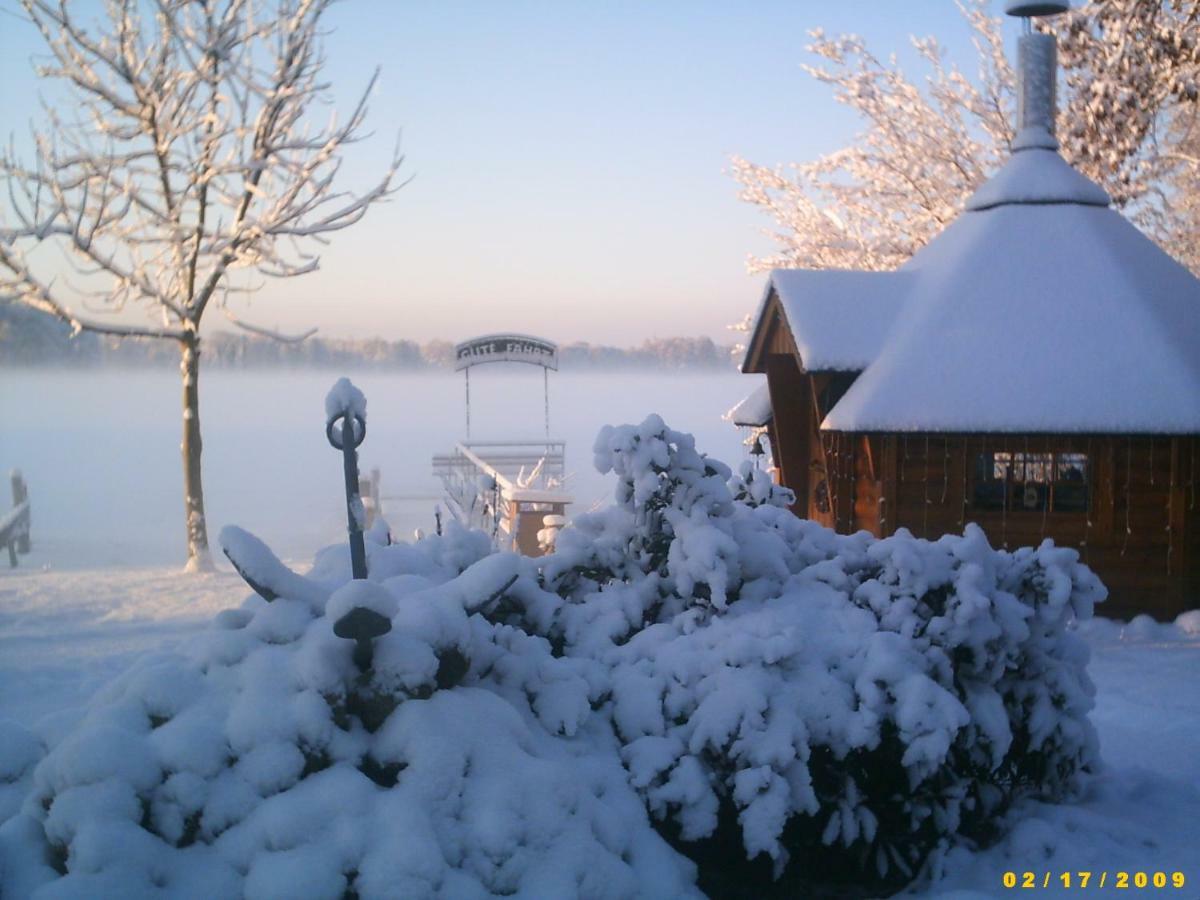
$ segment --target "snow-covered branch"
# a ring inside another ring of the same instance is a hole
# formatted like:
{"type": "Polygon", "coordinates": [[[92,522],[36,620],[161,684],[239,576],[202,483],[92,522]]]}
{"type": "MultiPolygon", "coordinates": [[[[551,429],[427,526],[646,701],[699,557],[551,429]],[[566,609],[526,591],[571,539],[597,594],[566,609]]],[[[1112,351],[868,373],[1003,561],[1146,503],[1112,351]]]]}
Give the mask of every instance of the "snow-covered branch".
{"type": "Polygon", "coordinates": [[[244,321],[223,305],[222,312],[231,323],[240,329],[253,334],[270,338],[276,341],[289,344],[300,343],[317,333],[318,329],[314,327],[298,334],[288,334],[244,321]]]}
{"type": "MultiPolygon", "coordinates": [[[[749,260],[752,271],[776,267],[890,269],[904,262],[960,211],[966,199],[1004,160],[1013,137],[1014,75],[1005,54],[1000,20],[990,16],[987,0],[960,0],[958,6],[971,31],[980,64],[974,80],[946,62],[934,38],[912,40],[927,72],[922,80],[909,79],[894,59],[880,60],[858,36],[830,37],[817,29],[809,49],[820,62],[803,68],[863,118],[867,128],[852,145],[807,163],[766,167],[735,156],[731,167],[742,199],[762,208],[776,224],[768,233],[781,247],[775,255],[749,260]]],[[[1178,123],[1194,121],[1200,89],[1200,0],[1097,0],[1050,22],[1058,33],[1066,76],[1066,104],[1059,131],[1065,157],[1104,187],[1125,212],[1193,269],[1200,271],[1194,236],[1200,229],[1200,213],[1190,198],[1195,190],[1195,165],[1182,145],[1189,130],[1178,123]]]]}
{"type": "MultiPolygon", "coordinates": [[[[239,0],[197,4],[183,0],[158,0],[148,7],[126,0],[108,2],[105,22],[82,22],[74,4],[47,0],[19,0],[26,15],[42,35],[50,56],[40,73],[70,84],[78,106],[65,115],[49,110],[47,130],[35,134],[33,163],[22,162],[10,148],[0,159],[0,172],[9,186],[9,202],[0,211],[5,293],[48,311],[50,306],[68,316],[88,296],[105,295],[107,309],[118,312],[133,300],[167,323],[163,335],[195,331],[213,295],[225,289],[232,273],[249,271],[272,277],[293,277],[316,270],[323,236],[358,222],[370,207],[393,193],[402,157],[397,150],[381,179],[362,193],[348,193],[337,186],[343,148],[361,139],[376,72],[344,121],[317,122],[309,111],[327,96],[328,86],[320,80],[322,20],[332,0],[285,0],[261,5],[239,0]],[[77,273],[86,272],[87,289],[75,288],[49,268],[54,258],[31,250],[47,242],[57,245],[77,273]]],[[[95,323],[74,316],[72,325],[89,330],[95,323]]]]}

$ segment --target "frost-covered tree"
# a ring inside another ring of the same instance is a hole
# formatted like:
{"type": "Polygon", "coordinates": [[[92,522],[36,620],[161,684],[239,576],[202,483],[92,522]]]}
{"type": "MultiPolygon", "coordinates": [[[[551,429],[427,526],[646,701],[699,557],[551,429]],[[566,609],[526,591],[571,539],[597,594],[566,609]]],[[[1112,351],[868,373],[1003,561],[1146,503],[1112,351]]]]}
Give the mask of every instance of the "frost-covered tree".
{"type": "MultiPolygon", "coordinates": [[[[750,260],[753,272],[774,267],[890,269],[904,262],[956,216],[966,199],[1006,159],[1013,134],[1015,74],[1005,55],[1000,19],[988,15],[988,0],[964,0],[958,5],[970,28],[980,64],[975,79],[947,62],[935,38],[911,39],[928,72],[923,81],[907,77],[894,57],[881,60],[856,36],[831,37],[815,29],[809,49],[824,62],[803,69],[834,90],[835,98],[860,113],[869,127],[852,145],[809,162],[771,168],[735,157],[731,173],[741,186],[740,198],[761,207],[777,224],[771,234],[782,247],[775,255],[750,260]]],[[[1194,236],[1200,228],[1200,211],[1185,187],[1200,178],[1200,162],[1185,147],[1196,111],[1200,66],[1200,0],[1098,0],[1042,24],[1057,31],[1066,78],[1059,133],[1065,157],[1108,190],[1117,205],[1193,270],[1200,271],[1194,236]]]]}
{"type": "Polygon", "coordinates": [[[44,39],[48,55],[36,70],[65,87],[60,102],[46,110],[44,128],[34,131],[31,162],[11,148],[0,155],[0,171],[9,195],[0,205],[0,298],[25,304],[64,320],[73,330],[177,342],[180,351],[183,392],[183,457],[188,569],[206,568],[209,554],[202,485],[199,404],[200,327],[206,310],[217,307],[242,329],[292,340],[238,319],[229,300],[259,288],[265,278],[291,278],[315,271],[326,236],[360,221],[368,208],[391,193],[401,157],[395,153],[384,176],[364,193],[348,193],[337,186],[343,150],[361,136],[371,84],[346,116],[316,121],[311,108],[328,100],[328,85],[321,80],[323,20],[333,0],[156,0],[107,0],[102,21],[83,23],[70,2],[19,0],[25,14],[44,39]],[[103,316],[142,306],[146,322],[103,316]]]}
{"type": "Polygon", "coordinates": [[[1170,229],[1169,235],[1161,239],[1165,249],[1178,259],[1189,261],[1194,272],[1197,268],[1195,260],[1200,260],[1200,227],[1187,227],[1193,223],[1200,223],[1200,104],[1193,103],[1189,108],[1180,109],[1171,122],[1171,153],[1180,163],[1166,183],[1165,190],[1171,199],[1167,210],[1181,226],[1170,229]]]}

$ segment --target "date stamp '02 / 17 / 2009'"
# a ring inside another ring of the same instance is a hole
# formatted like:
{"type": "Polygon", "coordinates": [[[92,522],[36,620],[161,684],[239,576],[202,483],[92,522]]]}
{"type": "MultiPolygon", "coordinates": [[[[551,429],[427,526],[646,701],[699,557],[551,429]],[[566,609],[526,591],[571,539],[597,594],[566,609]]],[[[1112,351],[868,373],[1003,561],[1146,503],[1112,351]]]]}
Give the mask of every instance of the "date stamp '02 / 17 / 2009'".
{"type": "Polygon", "coordinates": [[[1038,872],[1028,871],[1020,872],[1006,871],[1001,878],[1004,888],[1016,889],[1061,888],[1072,889],[1104,888],[1127,889],[1182,889],[1188,884],[1184,872],[1140,871],[1092,871],[1038,872]]]}

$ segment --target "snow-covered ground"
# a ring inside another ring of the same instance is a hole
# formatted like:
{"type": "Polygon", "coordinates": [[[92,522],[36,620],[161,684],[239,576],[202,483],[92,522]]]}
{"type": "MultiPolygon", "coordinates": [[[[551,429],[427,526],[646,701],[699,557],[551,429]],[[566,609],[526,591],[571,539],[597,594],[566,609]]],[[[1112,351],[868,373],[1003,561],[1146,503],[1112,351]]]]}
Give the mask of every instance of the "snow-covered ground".
{"type": "MultiPolygon", "coordinates": [[[[934,883],[913,892],[922,896],[1003,896],[1013,892],[1002,885],[1005,872],[1035,872],[1040,894],[1057,891],[1079,895],[1078,887],[1064,892],[1058,880],[1064,872],[1094,872],[1087,895],[1113,893],[1117,871],[1184,873],[1185,889],[1156,891],[1175,897],[1200,897],[1200,628],[1194,620],[1187,623],[1192,633],[1175,626],[1154,626],[1140,621],[1129,627],[1097,619],[1086,627],[1094,656],[1089,669],[1098,689],[1094,718],[1107,770],[1093,780],[1082,802],[1056,807],[1028,803],[1017,811],[1020,820],[1000,843],[983,852],[952,849],[934,883]],[[1101,872],[1108,872],[1106,889],[1095,888],[1101,872]],[[1051,890],[1040,889],[1049,873],[1051,890]]],[[[185,576],[170,568],[109,568],[60,572],[28,569],[0,571],[0,715],[52,738],[66,730],[78,716],[82,705],[97,688],[128,666],[134,656],[191,639],[218,610],[240,605],[247,592],[235,574],[185,576]]]]}
{"type": "Polygon", "coordinates": [[[100,686],[127,667],[140,654],[180,642],[207,625],[219,610],[240,604],[246,593],[243,581],[231,570],[187,578],[176,568],[120,568],[49,571],[28,568],[6,569],[0,572],[0,716],[31,727],[46,715],[69,723],[71,714],[100,686]]]}

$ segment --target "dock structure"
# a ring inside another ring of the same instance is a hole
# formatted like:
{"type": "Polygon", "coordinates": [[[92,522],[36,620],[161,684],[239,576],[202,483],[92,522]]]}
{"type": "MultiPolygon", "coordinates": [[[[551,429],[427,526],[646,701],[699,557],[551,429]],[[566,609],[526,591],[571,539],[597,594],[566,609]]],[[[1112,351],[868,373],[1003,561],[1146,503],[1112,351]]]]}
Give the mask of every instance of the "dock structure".
{"type": "Polygon", "coordinates": [[[450,453],[437,455],[433,459],[434,472],[443,482],[445,502],[451,516],[462,525],[486,531],[492,535],[498,547],[531,556],[541,555],[553,545],[554,534],[565,520],[566,507],[573,501],[571,495],[563,490],[565,444],[561,441],[475,441],[458,443],[450,453]]]}
{"type": "Polygon", "coordinates": [[[498,547],[534,557],[552,550],[558,530],[566,523],[566,507],[574,500],[565,490],[565,442],[550,439],[549,372],[558,368],[558,347],[551,341],[521,333],[487,334],[456,345],[456,369],[464,372],[465,386],[466,438],[449,453],[434,456],[433,470],[443,483],[445,503],[451,516],[462,525],[488,532],[498,547]],[[543,374],[544,412],[544,437],[539,439],[486,441],[471,437],[470,369],[488,363],[517,363],[541,367],[543,374]]]}

